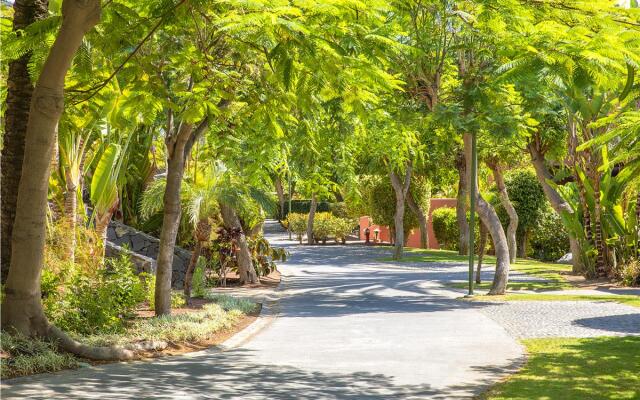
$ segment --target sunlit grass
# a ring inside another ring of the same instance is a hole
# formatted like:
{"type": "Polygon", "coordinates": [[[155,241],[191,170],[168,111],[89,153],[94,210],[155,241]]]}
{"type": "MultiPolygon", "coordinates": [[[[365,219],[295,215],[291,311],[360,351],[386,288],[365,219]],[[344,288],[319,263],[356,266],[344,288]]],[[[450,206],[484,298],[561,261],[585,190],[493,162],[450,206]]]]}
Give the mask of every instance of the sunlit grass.
{"type": "Polygon", "coordinates": [[[489,400],[529,400],[534,399],[583,400],[636,399],[640,398],[640,337],[605,337],[582,339],[568,338],[529,339],[522,341],[528,353],[528,360],[524,368],[504,382],[498,385],[479,398],[489,400]]]}
{"type": "Polygon", "coordinates": [[[3,356],[0,360],[0,369],[2,378],[48,372],[54,372],[64,369],[75,368],[79,365],[77,359],[70,354],[64,353],[60,353],[52,343],[38,339],[11,335],[5,332],[0,332],[0,346],[3,356]]]}
{"type": "MultiPolygon", "coordinates": [[[[574,287],[564,278],[563,274],[571,272],[571,265],[544,262],[528,259],[518,259],[515,264],[511,264],[511,270],[526,274],[538,278],[542,278],[546,281],[512,281],[508,283],[508,290],[558,290],[574,287]]],[[[453,262],[457,263],[468,262],[468,256],[460,255],[457,252],[448,250],[430,250],[406,248],[405,255],[402,260],[396,261],[389,257],[383,258],[382,261],[388,262],[411,263],[438,262],[453,262]]],[[[485,256],[483,259],[483,268],[492,268],[496,261],[495,256],[485,256]]],[[[453,282],[446,285],[457,288],[467,288],[467,282],[453,282]]],[[[489,289],[492,283],[488,281],[475,286],[479,289],[489,289]]],[[[475,261],[477,266],[477,255],[475,261]]]]}

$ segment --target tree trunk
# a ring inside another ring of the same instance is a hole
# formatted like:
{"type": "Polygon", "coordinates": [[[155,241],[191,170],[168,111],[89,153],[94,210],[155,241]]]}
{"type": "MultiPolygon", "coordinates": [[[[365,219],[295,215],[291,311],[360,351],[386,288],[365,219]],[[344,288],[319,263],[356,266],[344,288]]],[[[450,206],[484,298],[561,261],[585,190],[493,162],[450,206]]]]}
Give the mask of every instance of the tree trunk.
{"type": "MultiPolygon", "coordinates": [[[[546,196],[551,205],[558,214],[566,213],[573,214],[572,208],[548,182],[553,180],[551,175],[544,164],[544,154],[536,143],[532,141],[528,146],[537,179],[541,185],[546,196]]],[[[569,235],[571,252],[572,252],[572,271],[575,273],[581,273],[585,271],[586,267],[582,258],[582,250],[578,239],[570,231],[569,235]]]]}
{"type": "Polygon", "coordinates": [[[526,258],[527,257],[527,253],[528,239],[529,231],[525,230],[522,235],[521,237],[520,244],[519,244],[517,249],[518,253],[518,257],[522,258],[526,258]]]}
{"type": "Polygon", "coordinates": [[[507,230],[507,240],[511,263],[515,263],[517,254],[517,242],[516,237],[518,225],[518,215],[514,207],[509,198],[501,168],[497,160],[492,160],[486,164],[491,168],[498,191],[499,197],[502,205],[505,209],[509,217],[509,222],[507,230]]]}
{"type": "Polygon", "coordinates": [[[23,169],[18,191],[15,223],[13,229],[11,264],[5,288],[5,296],[2,306],[2,325],[5,330],[28,336],[39,336],[54,339],[62,349],[91,359],[128,359],[133,357],[133,352],[117,347],[93,347],[80,344],[49,323],[44,313],[41,301],[40,278],[44,255],[48,183],[50,162],[54,146],[55,131],[64,107],[64,80],[75,53],[81,43],[85,33],[98,23],[100,18],[100,2],[96,0],[78,1],[64,0],[62,4],[62,25],[42,69],[32,96],[26,133],[23,169]]]}
{"type": "Polygon", "coordinates": [[[475,281],[477,284],[481,284],[481,271],[482,261],[485,253],[487,240],[488,236],[488,231],[485,225],[481,221],[480,226],[480,238],[478,250],[478,261],[477,268],[475,276],[475,281]]]}
{"type": "Polygon", "coordinates": [[[71,174],[67,172],[65,175],[66,187],[64,195],[64,216],[66,223],[66,227],[68,231],[67,239],[65,244],[66,248],[66,254],[69,261],[74,262],[75,258],[76,236],[77,214],[77,183],[73,181],[71,174]]]}
{"type": "Polygon", "coordinates": [[[200,241],[196,240],[196,243],[192,253],[188,267],[185,274],[184,287],[183,289],[186,302],[190,305],[191,303],[191,295],[193,275],[196,266],[201,253],[202,246],[200,241]]]}
{"type": "Polygon", "coordinates": [[[404,220],[405,204],[409,189],[412,171],[412,167],[410,163],[407,163],[406,168],[405,175],[402,182],[396,172],[392,170],[390,173],[390,180],[395,193],[396,201],[394,221],[394,228],[395,234],[393,258],[395,260],[402,260],[404,240],[404,228],[403,224],[404,220]]]}
{"type": "MultiPolygon", "coordinates": [[[[487,228],[492,238],[496,255],[496,269],[491,289],[488,294],[491,295],[501,295],[505,293],[507,285],[510,266],[510,258],[508,245],[506,236],[496,212],[492,206],[477,192],[473,194],[476,200],[476,210],[482,222],[487,228]]],[[[471,143],[472,137],[470,133],[464,133],[464,140],[465,157],[467,166],[467,181],[470,188],[471,167],[471,143]]]]}
{"type": "Polygon", "coordinates": [[[281,178],[277,175],[275,179],[275,184],[276,192],[278,197],[279,205],[279,219],[282,220],[284,219],[285,211],[285,201],[284,190],[282,184],[281,178]]]}
{"type": "MultiPolygon", "coordinates": [[[[1,282],[5,284],[10,265],[12,231],[15,217],[19,181],[21,176],[24,155],[25,139],[33,86],[28,71],[28,64],[32,53],[28,53],[20,58],[9,62],[7,81],[6,108],[4,116],[4,128],[3,143],[0,159],[0,219],[1,223],[0,240],[0,260],[1,282]]],[[[13,31],[21,30],[32,23],[43,18],[48,15],[48,0],[16,0],[13,5],[14,10],[13,21],[13,31]]]]}
{"type": "Polygon", "coordinates": [[[167,154],[167,171],[166,184],[163,202],[163,221],[161,230],[157,263],[155,295],[155,316],[170,315],[171,311],[171,283],[172,269],[176,239],[178,233],[181,213],[181,186],[186,162],[185,149],[187,140],[193,128],[192,124],[182,124],[178,133],[167,136],[166,140],[167,154]]]}
{"type": "Polygon", "coordinates": [[[238,254],[237,258],[239,279],[241,284],[249,284],[260,283],[252,261],[250,252],[246,237],[242,229],[239,219],[233,208],[225,204],[220,204],[220,208],[223,221],[224,224],[227,229],[238,229],[242,232],[238,240],[238,254]]]}
{"type": "Polygon", "coordinates": [[[316,194],[312,193],[310,209],[308,217],[307,228],[307,244],[312,245],[314,244],[314,236],[313,231],[315,214],[317,206],[317,201],[316,194]]]}
{"type": "Polygon", "coordinates": [[[423,210],[417,203],[414,198],[414,197],[410,190],[407,194],[407,203],[418,219],[420,228],[420,247],[425,249],[429,249],[428,236],[428,231],[427,216],[428,210],[423,210]]]}
{"type": "Polygon", "coordinates": [[[457,201],[456,212],[457,222],[459,230],[458,247],[459,255],[468,255],[469,235],[469,224],[466,217],[467,209],[467,205],[466,203],[468,195],[466,180],[467,173],[464,152],[460,151],[457,156],[456,163],[459,178],[458,185],[457,201]]]}

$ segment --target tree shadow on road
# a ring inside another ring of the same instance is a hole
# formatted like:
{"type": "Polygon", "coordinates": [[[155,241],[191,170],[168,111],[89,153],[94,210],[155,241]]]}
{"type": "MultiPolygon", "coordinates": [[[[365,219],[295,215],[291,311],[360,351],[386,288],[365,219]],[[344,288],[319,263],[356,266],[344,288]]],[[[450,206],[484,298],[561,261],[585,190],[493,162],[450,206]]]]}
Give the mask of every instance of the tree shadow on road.
{"type": "MultiPolygon", "coordinates": [[[[438,389],[423,385],[397,385],[390,376],[362,372],[345,374],[310,371],[288,366],[253,363],[251,351],[238,349],[220,353],[208,351],[153,361],[115,364],[60,373],[14,379],[3,383],[2,395],[4,399],[63,399],[161,399],[271,399],[294,400],[339,399],[446,399],[469,398],[493,382],[486,381],[438,389]]],[[[513,365],[494,373],[502,375],[522,360],[514,360],[513,365]]]]}

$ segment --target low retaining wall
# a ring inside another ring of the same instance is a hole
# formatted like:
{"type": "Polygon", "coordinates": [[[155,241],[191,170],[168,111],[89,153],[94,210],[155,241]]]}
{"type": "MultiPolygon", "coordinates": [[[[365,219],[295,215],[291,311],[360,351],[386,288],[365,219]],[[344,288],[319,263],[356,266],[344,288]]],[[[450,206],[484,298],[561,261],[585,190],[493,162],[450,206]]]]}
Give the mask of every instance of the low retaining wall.
{"type": "MultiPolygon", "coordinates": [[[[127,251],[135,253],[132,257],[132,261],[137,267],[139,272],[146,271],[144,272],[155,273],[156,269],[156,261],[159,249],[159,239],[131,227],[115,221],[113,221],[109,224],[108,231],[108,244],[105,251],[108,256],[115,256],[127,251]]],[[[182,288],[186,272],[191,256],[191,252],[176,246],[174,249],[174,255],[172,267],[172,287],[178,289],[182,288]]]]}

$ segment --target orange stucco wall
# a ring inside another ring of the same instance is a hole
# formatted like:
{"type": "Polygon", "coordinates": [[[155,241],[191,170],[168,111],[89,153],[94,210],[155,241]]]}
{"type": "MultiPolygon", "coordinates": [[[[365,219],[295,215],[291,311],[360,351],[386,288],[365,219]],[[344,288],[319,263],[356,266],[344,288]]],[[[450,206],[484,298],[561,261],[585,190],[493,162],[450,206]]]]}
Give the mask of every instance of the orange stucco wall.
{"type": "MultiPolygon", "coordinates": [[[[429,248],[438,249],[439,245],[435,236],[432,226],[432,212],[437,209],[443,207],[447,207],[456,208],[456,199],[452,198],[436,198],[431,200],[431,205],[427,224],[429,244],[429,248]]],[[[388,227],[376,225],[369,216],[362,216],[359,221],[360,223],[360,239],[365,241],[365,236],[364,231],[368,226],[370,230],[370,241],[373,242],[375,237],[374,232],[375,229],[379,229],[378,242],[387,243],[391,243],[390,231],[388,227]]],[[[420,248],[420,228],[411,231],[406,246],[420,248]]]]}

